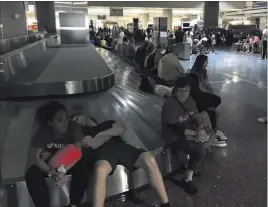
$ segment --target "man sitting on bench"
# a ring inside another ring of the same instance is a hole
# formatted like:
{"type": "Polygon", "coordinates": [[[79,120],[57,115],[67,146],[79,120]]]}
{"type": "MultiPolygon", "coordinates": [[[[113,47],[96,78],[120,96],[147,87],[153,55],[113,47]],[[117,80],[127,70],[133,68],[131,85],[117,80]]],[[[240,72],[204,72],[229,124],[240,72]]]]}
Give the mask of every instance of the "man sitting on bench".
{"type": "Polygon", "coordinates": [[[147,171],[149,182],[152,188],[156,191],[162,205],[160,206],[165,207],[170,206],[161,174],[154,158],[150,153],[142,149],[138,149],[130,145],[125,143],[122,139],[121,135],[125,133],[126,129],[121,124],[111,120],[108,121],[105,121],[94,126],[85,128],[84,134],[88,134],[84,138],[82,142],[82,146],[88,148],[90,152],[91,150],[92,160],[94,163],[94,175],[93,198],[93,207],[103,207],[104,205],[106,194],[106,179],[108,175],[112,175],[118,165],[122,165],[130,170],[133,170],[138,168],[142,168],[147,171]]]}

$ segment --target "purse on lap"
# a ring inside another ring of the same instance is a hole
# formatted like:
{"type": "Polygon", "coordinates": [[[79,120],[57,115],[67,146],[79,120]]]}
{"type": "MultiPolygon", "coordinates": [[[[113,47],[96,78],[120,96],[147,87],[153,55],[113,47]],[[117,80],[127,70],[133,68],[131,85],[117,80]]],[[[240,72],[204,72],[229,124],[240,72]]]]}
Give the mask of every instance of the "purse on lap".
{"type": "MultiPolygon", "coordinates": [[[[202,145],[206,148],[210,147],[212,145],[216,138],[216,135],[214,131],[211,127],[205,126],[203,127],[206,132],[206,136],[210,137],[209,138],[208,141],[204,142],[202,142],[202,145]]],[[[187,135],[186,134],[185,139],[190,141],[201,142],[197,137],[195,134],[195,130],[193,129],[187,129],[193,132],[191,133],[193,134],[187,135]]],[[[181,102],[176,99],[177,101],[183,109],[185,113],[187,113],[192,120],[194,121],[196,126],[198,126],[198,124],[195,117],[188,112],[185,108],[181,102]]]]}

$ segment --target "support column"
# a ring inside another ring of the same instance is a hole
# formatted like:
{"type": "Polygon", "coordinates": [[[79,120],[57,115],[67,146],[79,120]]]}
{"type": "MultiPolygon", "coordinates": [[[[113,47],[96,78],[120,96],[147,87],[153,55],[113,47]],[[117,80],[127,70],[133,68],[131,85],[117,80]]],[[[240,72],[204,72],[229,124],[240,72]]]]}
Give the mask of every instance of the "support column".
{"type": "Polygon", "coordinates": [[[173,16],[172,9],[163,9],[163,14],[162,12],[163,16],[163,17],[167,17],[168,19],[168,30],[172,31],[170,30],[174,29],[172,28],[173,20],[173,16]]]}
{"type": "Polygon", "coordinates": [[[149,21],[149,14],[143,14],[142,17],[141,21],[142,23],[143,29],[147,29],[147,25],[149,21]]]}
{"type": "Polygon", "coordinates": [[[262,30],[264,29],[266,24],[267,24],[267,17],[260,17],[260,22],[259,29],[262,30]]]}
{"type": "Polygon", "coordinates": [[[54,6],[54,2],[46,1],[48,2],[42,1],[37,1],[36,3],[35,1],[36,11],[36,16],[38,24],[38,29],[41,33],[44,29],[46,29],[48,33],[56,33],[55,14],[54,6]]]}
{"type": "Polygon", "coordinates": [[[204,25],[204,29],[207,29],[211,27],[218,27],[219,15],[219,1],[205,1],[204,4],[203,15],[204,25]]]}
{"type": "Polygon", "coordinates": [[[27,35],[26,13],[25,11],[24,2],[20,1],[13,1],[15,2],[10,1],[6,1],[4,2],[0,2],[0,39],[5,39],[15,37],[23,36],[27,35]]]}

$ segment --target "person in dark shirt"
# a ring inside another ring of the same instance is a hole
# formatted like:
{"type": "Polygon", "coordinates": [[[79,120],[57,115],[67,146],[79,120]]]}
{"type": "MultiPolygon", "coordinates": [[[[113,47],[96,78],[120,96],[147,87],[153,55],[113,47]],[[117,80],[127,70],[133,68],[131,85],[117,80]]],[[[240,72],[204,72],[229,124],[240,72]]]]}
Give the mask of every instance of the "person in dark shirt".
{"type": "Polygon", "coordinates": [[[188,163],[188,168],[185,174],[184,178],[181,182],[181,186],[187,193],[191,194],[195,194],[198,192],[197,188],[192,181],[194,171],[196,171],[205,157],[206,155],[206,143],[210,143],[214,140],[209,136],[211,129],[211,124],[208,116],[206,112],[199,113],[196,104],[189,94],[190,94],[190,82],[189,77],[185,76],[178,79],[172,93],[172,96],[168,97],[164,104],[162,108],[162,133],[165,140],[166,144],[173,146],[175,150],[180,150],[185,153],[190,155],[190,159],[188,163]]]}
{"type": "Polygon", "coordinates": [[[142,168],[146,170],[148,175],[149,181],[153,189],[155,189],[162,204],[161,206],[166,207],[170,206],[161,174],[154,158],[150,153],[142,149],[138,149],[128,144],[123,141],[121,136],[125,133],[126,130],[123,125],[113,120],[109,120],[98,124],[98,125],[91,127],[86,127],[84,130],[84,134],[88,134],[84,138],[82,142],[82,146],[89,149],[89,151],[93,151],[91,155],[94,165],[94,177],[93,196],[92,207],[103,207],[104,205],[106,194],[106,180],[108,175],[112,175],[116,168],[119,164],[125,167],[130,170],[134,170],[138,168],[142,168]]]}
{"type": "MultiPolygon", "coordinates": [[[[81,149],[82,140],[84,136],[80,125],[70,120],[69,120],[67,111],[64,105],[59,102],[53,101],[41,106],[36,113],[36,121],[40,124],[33,138],[32,145],[35,149],[35,161],[33,165],[29,167],[26,173],[25,178],[28,190],[36,207],[50,207],[50,198],[47,186],[45,180],[47,177],[51,177],[58,185],[63,185],[66,181],[66,176],[63,174],[58,172],[47,164],[50,158],[59,150],[69,144],[73,144],[77,147],[81,149]]],[[[70,169],[66,169],[68,174],[72,174],[70,198],[70,205],[73,206],[79,205],[82,199],[87,186],[88,172],[87,166],[89,165],[86,159],[82,158],[70,169]]]]}
{"type": "Polygon", "coordinates": [[[183,42],[184,34],[184,32],[180,26],[176,32],[175,30],[175,41],[176,43],[180,43],[183,42]]]}

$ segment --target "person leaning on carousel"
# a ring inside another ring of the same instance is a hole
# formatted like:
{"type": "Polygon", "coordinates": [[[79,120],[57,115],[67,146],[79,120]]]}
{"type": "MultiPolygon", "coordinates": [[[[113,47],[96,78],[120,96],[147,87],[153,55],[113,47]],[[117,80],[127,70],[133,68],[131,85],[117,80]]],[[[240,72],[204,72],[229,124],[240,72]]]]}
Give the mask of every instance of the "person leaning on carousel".
{"type": "MultiPolygon", "coordinates": [[[[132,171],[138,168],[143,168],[147,172],[149,183],[156,192],[161,203],[161,207],[169,207],[170,205],[163,181],[161,173],[153,156],[148,152],[142,149],[139,149],[128,144],[122,139],[122,135],[126,132],[126,128],[121,124],[113,120],[108,120],[95,125],[83,127],[85,136],[82,142],[82,147],[87,148],[91,158],[90,162],[94,167],[94,180],[92,204],[93,207],[103,207],[104,205],[106,194],[106,180],[108,176],[113,174],[118,164],[120,164],[132,171]]],[[[82,117],[73,117],[77,122],[83,125],[89,121],[87,119],[83,114],[82,117]]]]}

